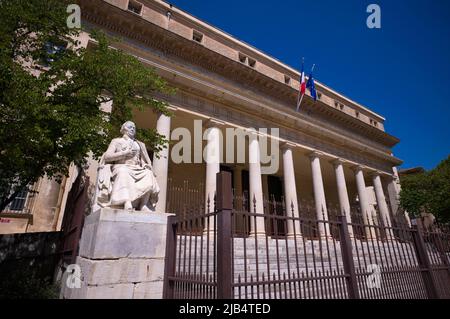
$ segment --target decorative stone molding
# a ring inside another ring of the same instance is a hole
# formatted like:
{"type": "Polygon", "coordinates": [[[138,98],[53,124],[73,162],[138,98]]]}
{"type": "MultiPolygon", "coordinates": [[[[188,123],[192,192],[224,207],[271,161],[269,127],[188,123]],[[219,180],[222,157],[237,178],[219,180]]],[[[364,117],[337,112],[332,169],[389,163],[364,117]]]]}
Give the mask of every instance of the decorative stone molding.
{"type": "Polygon", "coordinates": [[[343,165],[347,163],[347,161],[341,158],[336,158],[331,160],[330,159],[330,163],[334,166],[341,165],[343,165]]]}
{"type": "Polygon", "coordinates": [[[312,158],[311,159],[319,157],[317,158],[323,158],[324,155],[325,154],[319,151],[315,150],[313,151],[312,152],[308,154],[308,157],[312,158]]]}
{"type": "Polygon", "coordinates": [[[204,128],[219,127],[223,127],[225,124],[225,122],[214,118],[210,118],[205,122],[204,121],[203,126],[204,128]]]}
{"type": "Polygon", "coordinates": [[[297,146],[297,144],[287,141],[285,141],[281,143],[280,148],[283,150],[288,149],[292,149],[292,150],[296,148],[297,146]]]}
{"type": "Polygon", "coordinates": [[[359,165],[354,165],[350,167],[355,173],[359,171],[361,171],[366,172],[368,169],[369,168],[363,165],[361,165],[357,164],[359,165]]]}

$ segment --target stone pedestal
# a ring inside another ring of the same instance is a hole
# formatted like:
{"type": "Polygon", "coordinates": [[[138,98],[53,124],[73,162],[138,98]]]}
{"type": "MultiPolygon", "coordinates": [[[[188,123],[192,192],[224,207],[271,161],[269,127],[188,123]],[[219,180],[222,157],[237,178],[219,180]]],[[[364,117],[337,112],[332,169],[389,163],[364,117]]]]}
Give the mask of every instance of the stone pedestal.
{"type": "Polygon", "coordinates": [[[125,299],[162,299],[167,222],[168,214],[155,214],[140,212],[131,212],[123,210],[102,209],[93,213],[86,218],[80,242],[80,248],[76,263],[81,269],[81,288],[68,288],[63,279],[61,294],[61,298],[80,299],[116,298],[125,299]]]}

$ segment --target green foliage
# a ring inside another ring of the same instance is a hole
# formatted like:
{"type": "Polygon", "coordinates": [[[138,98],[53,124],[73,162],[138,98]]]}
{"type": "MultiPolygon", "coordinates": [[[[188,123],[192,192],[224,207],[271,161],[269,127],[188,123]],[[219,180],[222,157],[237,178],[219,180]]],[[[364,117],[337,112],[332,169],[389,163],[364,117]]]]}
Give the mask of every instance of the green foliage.
{"type": "Polygon", "coordinates": [[[450,221],[450,155],[446,160],[442,161],[437,167],[430,171],[403,177],[401,181],[402,187],[400,195],[400,203],[403,208],[417,217],[423,212],[433,213],[440,221],[450,221]]]}
{"type": "MultiPolygon", "coordinates": [[[[53,283],[51,277],[45,276],[37,269],[29,265],[29,262],[24,261],[16,263],[14,268],[10,268],[7,273],[2,273],[0,276],[0,299],[55,299],[59,298],[59,289],[58,285],[53,283]]],[[[4,266],[1,270],[5,270],[4,266]]]]}
{"type": "MultiPolygon", "coordinates": [[[[154,92],[169,94],[173,92],[152,69],[145,67],[135,58],[111,47],[103,34],[95,32],[91,34],[98,44],[90,49],[80,48],[76,39],[81,30],[69,29],[66,24],[67,15],[66,8],[70,1],[52,0],[1,0],[0,6],[0,211],[12,198],[7,196],[11,184],[15,184],[13,191],[18,191],[24,186],[34,182],[41,176],[59,176],[67,173],[70,164],[84,165],[87,155],[91,151],[96,159],[104,152],[110,140],[119,135],[120,124],[132,118],[132,109],[142,110],[148,108],[170,115],[165,103],[154,98],[154,92]],[[100,108],[101,103],[114,100],[112,113],[107,113],[100,108]],[[64,50],[48,50],[48,44],[64,44],[64,50]]],[[[144,141],[150,149],[159,152],[167,141],[153,130],[138,129],[138,138],[144,141]]]]}

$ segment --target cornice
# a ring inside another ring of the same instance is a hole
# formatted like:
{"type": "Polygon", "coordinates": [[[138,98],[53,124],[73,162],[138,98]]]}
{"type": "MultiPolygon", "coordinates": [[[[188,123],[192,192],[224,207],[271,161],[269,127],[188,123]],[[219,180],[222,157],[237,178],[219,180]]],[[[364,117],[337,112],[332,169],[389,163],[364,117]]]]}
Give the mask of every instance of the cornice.
{"type": "MultiPolygon", "coordinates": [[[[196,17],[164,1],[158,0],[141,0],[142,2],[151,7],[163,11],[170,11],[172,14],[175,13],[177,18],[194,27],[208,33],[212,33],[219,36],[224,43],[233,47],[239,46],[241,50],[251,54],[259,60],[264,59],[266,63],[275,68],[281,68],[281,72],[295,79],[298,79],[300,75],[299,71],[286,64],[255,47],[241,40],[235,38],[226,32],[212,25],[207,23],[196,17]]],[[[332,89],[319,81],[315,80],[317,88],[322,91],[329,91],[329,92],[345,102],[353,105],[370,114],[380,121],[384,121],[386,119],[379,114],[341,94],[332,89]]]]}
{"type": "MultiPolygon", "coordinates": [[[[163,55],[176,57],[193,65],[198,65],[207,70],[238,82],[239,86],[251,90],[257,89],[259,94],[274,97],[283,105],[282,110],[286,112],[293,112],[293,108],[286,107],[295,104],[297,89],[285,85],[251,68],[208,49],[202,45],[189,40],[130,13],[98,0],[92,0],[88,10],[82,10],[85,19],[122,35],[128,38],[136,40],[148,46],[158,49],[163,55]],[[101,15],[100,11],[101,3],[108,11],[108,15],[101,15]]],[[[305,106],[305,111],[313,109],[315,114],[321,117],[331,117],[337,125],[350,131],[355,130],[373,140],[390,147],[397,143],[398,139],[343,112],[337,112],[330,106],[320,101],[313,104],[311,99],[307,97],[304,102],[305,106]]]]}

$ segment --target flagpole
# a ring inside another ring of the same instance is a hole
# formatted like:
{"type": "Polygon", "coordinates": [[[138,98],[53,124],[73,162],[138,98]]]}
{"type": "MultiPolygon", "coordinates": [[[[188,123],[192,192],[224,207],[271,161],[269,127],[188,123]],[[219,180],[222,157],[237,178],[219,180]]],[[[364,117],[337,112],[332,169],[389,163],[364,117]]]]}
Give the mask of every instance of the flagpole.
{"type": "MultiPolygon", "coordinates": [[[[315,67],[315,65],[314,63],[311,69],[310,75],[312,75],[313,72],[315,67]]],[[[308,78],[308,81],[310,81],[310,78],[308,78]]]]}
{"type": "Polygon", "coordinates": [[[298,112],[299,109],[304,96],[305,95],[301,95],[299,102],[298,101],[296,111],[298,112]]]}
{"type": "MultiPolygon", "coordinates": [[[[299,94],[300,100],[298,97],[297,100],[297,104],[296,111],[297,113],[299,109],[304,95],[301,94],[300,89],[299,87],[299,94]]],[[[304,57],[302,57],[302,71],[303,73],[304,61],[304,57]]],[[[302,73],[300,76],[300,81],[302,77],[302,73]]]]}

